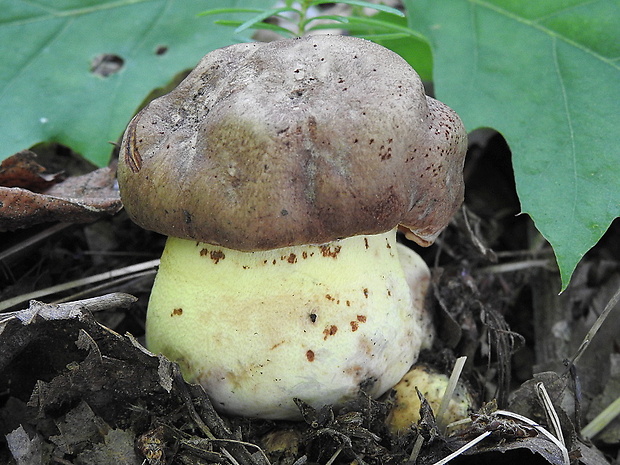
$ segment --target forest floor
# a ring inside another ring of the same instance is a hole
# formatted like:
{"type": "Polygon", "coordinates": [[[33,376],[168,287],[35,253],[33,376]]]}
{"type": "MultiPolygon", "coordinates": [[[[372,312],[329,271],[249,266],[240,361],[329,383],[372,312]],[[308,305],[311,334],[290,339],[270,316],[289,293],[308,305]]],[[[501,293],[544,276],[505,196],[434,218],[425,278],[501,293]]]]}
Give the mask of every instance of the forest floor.
{"type": "MultiPolygon", "coordinates": [[[[584,257],[565,292],[558,296],[561,287],[553,253],[526,215],[520,215],[509,150],[500,135],[484,130],[472,136],[465,170],[466,196],[464,207],[434,245],[424,250],[400,238],[422,256],[433,272],[429,302],[439,332],[433,350],[423,353],[420,359],[449,375],[457,357],[468,356],[461,378],[475,396],[478,410],[468,428],[449,434],[439,431],[429,415],[407,433],[396,437],[387,431],[384,421],[391,402],[389,395],[377,401],[362,396],[341,411],[306,411],[305,422],[264,421],[222,417],[214,411],[202,389],[184,383],[176,368],[140,349],[149,293],[165,238],[137,227],[113,202],[100,210],[114,212],[87,223],[73,223],[71,213],[60,223],[41,223],[0,234],[0,303],[11,304],[0,312],[0,463],[37,464],[200,464],[211,463],[334,464],[401,464],[417,455],[417,464],[434,463],[486,432],[490,434],[454,461],[461,463],[519,463],[522,459],[561,464],[566,458],[562,449],[527,422],[495,413],[495,408],[521,415],[557,435],[550,418],[557,413],[569,461],[596,464],[617,460],[620,421],[610,422],[591,442],[580,433],[601,410],[620,397],[620,307],[613,310],[585,350],[575,359],[586,335],[620,287],[620,223],[616,221],[597,246],[584,257]],[[543,383],[553,406],[544,408],[539,383],[543,383]],[[66,303],[50,306],[27,302],[32,299],[43,303],[66,303]]],[[[67,178],[89,171],[66,149],[48,146],[36,161],[47,169],[39,175],[52,184],[60,180],[46,174],[62,171],[67,178]]],[[[116,194],[112,175],[108,182],[112,201],[116,194]]]]}

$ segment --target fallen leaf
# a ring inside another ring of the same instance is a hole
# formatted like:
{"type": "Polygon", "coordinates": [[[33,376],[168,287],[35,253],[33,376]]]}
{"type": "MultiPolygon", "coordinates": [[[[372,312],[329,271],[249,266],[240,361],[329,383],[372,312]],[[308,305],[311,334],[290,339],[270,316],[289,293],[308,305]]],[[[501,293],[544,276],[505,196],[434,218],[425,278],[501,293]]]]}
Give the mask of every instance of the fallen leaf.
{"type": "Polygon", "coordinates": [[[114,429],[105,434],[103,443],[95,444],[90,448],[78,455],[78,462],[82,465],[140,465],[141,462],[134,451],[134,436],[131,432],[120,429],[114,429]]]}
{"type": "Polygon", "coordinates": [[[76,455],[91,447],[93,443],[101,442],[102,436],[108,433],[110,428],[102,419],[95,414],[86,402],[81,401],[78,405],[67,413],[62,419],[55,422],[57,428],[60,434],[54,436],[50,436],[50,441],[57,445],[60,450],[66,454],[76,455]]]}
{"type": "Polygon", "coordinates": [[[30,436],[21,425],[10,433],[6,435],[6,439],[8,447],[17,465],[43,465],[44,448],[45,449],[41,436],[36,433],[32,439],[30,436]]]}
{"type": "Polygon", "coordinates": [[[495,413],[490,414],[480,413],[472,415],[472,423],[467,428],[458,431],[456,435],[448,439],[448,444],[452,450],[457,450],[484,434],[488,435],[473,447],[463,452],[464,456],[471,456],[471,461],[463,460],[460,463],[486,463],[484,456],[488,462],[517,463],[524,459],[532,461],[531,455],[554,465],[566,465],[564,457],[557,445],[543,434],[531,424],[523,423],[513,418],[508,418],[495,413]],[[496,456],[497,460],[489,459],[496,456]]]}
{"type": "Polygon", "coordinates": [[[70,177],[61,182],[56,182],[56,177],[46,180],[46,176],[42,175],[44,168],[37,164],[31,156],[21,152],[4,161],[0,175],[0,232],[25,228],[41,223],[56,221],[70,223],[85,223],[94,221],[103,216],[117,213],[122,207],[113,167],[105,167],[80,176],[70,177]],[[9,187],[10,185],[27,185],[32,189],[20,187],[9,187]],[[8,187],[2,182],[3,176],[9,185],[8,187]]]}
{"type": "MultiPolygon", "coordinates": [[[[161,448],[172,451],[169,463],[195,463],[196,454],[206,454],[222,461],[219,450],[241,465],[253,465],[266,463],[257,461],[218,415],[202,387],[188,384],[182,379],[179,367],[162,356],[156,356],[145,349],[130,335],[123,336],[97,322],[91,313],[126,308],[136,300],[133,296],[118,293],[54,306],[31,300],[29,309],[0,314],[0,392],[8,393],[8,400],[0,409],[0,433],[12,431],[10,452],[18,465],[44,463],[37,460],[43,450],[64,463],[69,459],[75,464],[142,464],[134,452],[135,439],[146,433],[150,425],[179,423],[186,426],[186,431],[194,431],[197,436],[191,436],[172,428],[167,429],[171,434],[161,448]],[[180,450],[171,447],[183,439],[188,441],[194,437],[199,441],[193,447],[180,450]]],[[[154,452],[148,443],[138,454],[154,452]]]]}
{"type": "Polygon", "coordinates": [[[0,165],[0,186],[7,187],[19,187],[35,191],[39,191],[48,187],[62,180],[62,173],[45,174],[46,168],[42,166],[36,161],[37,155],[29,150],[23,150],[3,161],[0,165]]]}

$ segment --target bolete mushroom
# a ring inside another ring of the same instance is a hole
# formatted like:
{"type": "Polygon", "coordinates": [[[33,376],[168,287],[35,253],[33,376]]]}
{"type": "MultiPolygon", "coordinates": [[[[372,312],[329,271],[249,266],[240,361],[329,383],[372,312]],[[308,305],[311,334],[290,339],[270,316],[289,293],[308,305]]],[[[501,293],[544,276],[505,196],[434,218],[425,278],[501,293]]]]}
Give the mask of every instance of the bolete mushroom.
{"type": "Polygon", "coordinates": [[[123,138],[118,173],[122,199],[129,216],[142,227],[169,235],[149,304],[146,329],[147,347],[179,362],[187,379],[203,384],[218,409],[226,413],[267,418],[298,418],[294,397],[317,407],[330,403],[337,405],[363,391],[378,397],[399,381],[431,338],[430,322],[423,303],[430,272],[416,253],[396,243],[396,227],[404,225],[418,243],[428,246],[445,227],[463,199],[462,169],[467,136],[457,115],[444,104],[426,96],[417,73],[398,55],[369,41],[345,36],[314,36],[268,43],[238,44],[209,53],[175,90],[149,104],[132,119],[123,138]]]}
{"type": "MultiPolygon", "coordinates": [[[[417,393],[419,390],[436,416],[449,384],[448,376],[427,365],[417,364],[408,371],[394,387],[393,405],[385,423],[394,435],[402,434],[420,422],[420,413],[421,401],[417,393]]],[[[452,423],[466,418],[475,405],[474,399],[467,386],[459,381],[453,393],[442,418],[436,418],[438,425],[441,429],[452,423]]]]}

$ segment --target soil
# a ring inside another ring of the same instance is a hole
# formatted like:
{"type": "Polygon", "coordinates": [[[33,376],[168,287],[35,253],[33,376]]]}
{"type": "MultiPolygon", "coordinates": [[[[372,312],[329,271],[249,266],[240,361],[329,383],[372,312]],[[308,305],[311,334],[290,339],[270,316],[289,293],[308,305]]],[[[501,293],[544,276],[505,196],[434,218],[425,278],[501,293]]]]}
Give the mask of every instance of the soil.
{"type": "MultiPolygon", "coordinates": [[[[476,399],[470,422],[447,434],[438,428],[430,411],[404,435],[390,435],[384,422],[393,399],[388,395],[378,401],[361,396],[339,411],[327,407],[318,411],[300,403],[305,422],[283,422],[221,417],[212,409],[206,392],[183,381],[174,365],[141,350],[147,301],[156,269],[151,265],[127,275],[86,283],[79,280],[158,259],[166,238],[135,226],[122,211],[89,223],[46,223],[0,234],[0,303],[22,295],[26,298],[0,313],[0,463],[35,464],[145,463],[152,464],[263,463],[282,464],[409,464],[413,454],[419,464],[434,463],[481,435],[489,433],[479,444],[455,459],[455,463],[517,462],[524,460],[562,464],[563,454],[533,424],[497,413],[497,409],[519,414],[554,433],[550,412],[556,411],[570,460],[588,464],[616,461],[620,436],[620,422],[613,421],[591,441],[581,436],[582,429],[604,408],[620,396],[618,307],[613,311],[582,354],[574,360],[586,334],[620,286],[620,223],[616,222],[578,266],[568,290],[562,293],[552,250],[520,208],[511,167],[511,155],[500,134],[483,130],[472,136],[465,172],[466,196],[464,207],[434,245],[424,250],[400,238],[422,256],[432,269],[432,290],[429,300],[439,330],[434,349],[421,355],[421,360],[449,375],[457,357],[468,356],[461,378],[476,399]],[[76,280],[79,285],[33,297],[27,294],[76,280]],[[111,294],[115,295],[79,303],[44,306],[26,302],[29,298],[48,303],[71,302],[111,294]],[[31,308],[29,321],[17,320],[14,311],[31,308]],[[553,407],[544,408],[539,382],[545,387],[553,407]]],[[[49,167],[53,162],[69,175],[75,174],[75,156],[63,148],[41,150],[40,164],[49,167]]]]}

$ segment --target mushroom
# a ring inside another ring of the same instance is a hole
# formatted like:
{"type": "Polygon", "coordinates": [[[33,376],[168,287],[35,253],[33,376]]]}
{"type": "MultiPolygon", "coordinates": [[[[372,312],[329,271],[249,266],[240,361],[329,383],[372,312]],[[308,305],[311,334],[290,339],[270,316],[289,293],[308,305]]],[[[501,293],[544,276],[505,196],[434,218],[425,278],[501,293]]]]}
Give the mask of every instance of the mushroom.
{"type": "MultiPolygon", "coordinates": [[[[425,364],[417,364],[394,386],[393,405],[386,420],[386,424],[393,435],[403,434],[419,423],[421,418],[420,413],[421,401],[418,395],[417,390],[421,393],[436,416],[449,384],[448,376],[425,364]]],[[[456,386],[452,396],[449,400],[442,418],[436,418],[439,427],[443,428],[450,424],[466,418],[475,405],[474,398],[466,385],[460,382],[456,386]]]]}
{"type": "Polygon", "coordinates": [[[445,105],[426,96],[417,73],[398,55],[369,41],[345,36],[312,36],[268,43],[238,44],[209,53],[175,90],[151,102],[132,119],[123,137],[118,173],[122,199],[129,216],[140,226],[169,236],[149,302],[146,329],[147,347],[178,362],[188,380],[202,384],[218,409],[229,414],[276,419],[299,417],[293,398],[299,398],[313,406],[338,405],[362,391],[377,397],[397,383],[417,358],[421,347],[429,346],[433,329],[423,304],[430,273],[421,258],[410,249],[395,242],[397,226],[403,225],[418,244],[429,245],[447,225],[463,198],[462,170],[467,137],[459,117],[445,105]]]}

